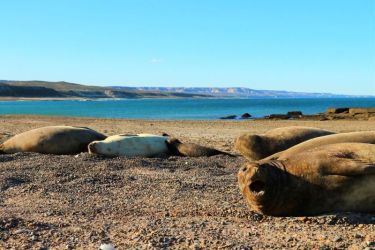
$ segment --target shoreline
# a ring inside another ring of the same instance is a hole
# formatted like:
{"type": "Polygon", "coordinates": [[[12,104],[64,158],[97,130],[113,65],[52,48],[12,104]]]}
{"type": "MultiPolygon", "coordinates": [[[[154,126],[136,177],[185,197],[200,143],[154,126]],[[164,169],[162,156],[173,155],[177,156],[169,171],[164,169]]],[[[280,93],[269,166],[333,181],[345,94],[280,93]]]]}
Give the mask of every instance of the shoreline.
{"type": "Polygon", "coordinates": [[[228,96],[209,96],[201,97],[197,96],[191,97],[176,97],[170,96],[172,97],[152,97],[130,98],[99,98],[77,97],[0,97],[0,101],[54,101],[56,100],[60,101],[81,100],[85,101],[116,100],[132,100],[155,99],[212,99],[253,99],[251,100],[268,99],[272,100],[279,99],[311,99],[315,100],[324,99],[375,99],[375,96],[356,96],[334,97],[274,97],[270,96],[258,97],[242,97],[232,96],[234,97],[228,96]]]}

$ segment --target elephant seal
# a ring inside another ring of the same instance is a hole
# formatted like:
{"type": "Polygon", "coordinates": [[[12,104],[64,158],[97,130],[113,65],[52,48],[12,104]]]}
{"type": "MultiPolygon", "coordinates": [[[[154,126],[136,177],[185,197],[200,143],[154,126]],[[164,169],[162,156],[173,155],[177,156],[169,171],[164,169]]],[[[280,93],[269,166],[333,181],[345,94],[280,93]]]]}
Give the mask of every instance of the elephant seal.
{"type": "Polygon", "coordinates": [[[212,156],[221,154],[226,155],[233,156],[232,154],[224,152],[211,148],[192,143],[183,143],[177,139],[175,138],[171,138],[167,140],[167,146],[171,155],[184,156],[191,157],[195,157],[212,156]]]}
{"type": "Polygon", "coordinates": [[[302,142],[313,138],[327,135],[334,134],[334,132],[329,131],[317,128],[300,126],[292,126],[288,127],[283,127],[270,130],[263,134],[258,135],[249,133],[241,134],[235,141],[235,149],[239,151],[242,155],[251,160],[259,160],[278,152],[285,150],[293,146],[302,142]]]}
{"type": "Polygon", "coordinates": [[[97,140],[102,140],[106,138],[106,136],[89,128],[66,126],[47,126],[24,132],[9,139],[0,145],[0,153],[11,154],[9,153],[26,152],[34,152],[46,154],[55,154],[59,155],[68,154],[76,154],[82,152],[87,151],[87,145],[91,142],[97,140]]]}
{"type": "Polygon", "coordinates": [[[280,216],[303,216],[334,212],[375,212],[375,145],[362,143],[341,143],[322,146],[296,155],[284,161],[254,162],[246,164],[238,173],[238,180],[240,189],[249,206],[253,210],[267,215],[280,216]]]}
{"type": "Polygon", "coordinates": [[[337,143],[345,143],[349,142],[358,143],[364,143],[375,144],[375,131],[362,131],[360,132],[354,132],[335,134],[325,136],[311,139],[296,145],[286,150],[272,155],[262,160],[266,161],[270,160],[279,159],[281,160],[286,159],[296,154],[319,146],[337,143]]]}
{"type": "Polygon", "coordinates": [[[94,141],[88,145],[89,153],[113,157],[117,156],[136,157],[154,157],[166,155],[168,154],[168,150],[166,142],[169,137],[149,134],[140,134],[136,135],[116,135],[108,137],[106,140],[100,141],[94,141]]]}

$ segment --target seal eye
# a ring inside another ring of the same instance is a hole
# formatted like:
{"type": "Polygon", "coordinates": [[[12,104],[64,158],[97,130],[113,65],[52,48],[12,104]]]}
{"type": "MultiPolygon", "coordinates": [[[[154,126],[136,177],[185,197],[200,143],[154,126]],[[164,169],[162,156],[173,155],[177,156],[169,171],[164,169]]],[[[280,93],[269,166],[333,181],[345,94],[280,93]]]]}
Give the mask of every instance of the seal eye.
{"type": "Polygon", "coordinates": [[[250,190],[254,193],[259,193],[265,190],[265,183],[262,181],[257,180],[253,182],[249,185],[250,190]]]}
{"type": "Polygon", "coordinates": [[[242,168],[241,171],[245,172],[247,169],[246,165],[245,167],[242,168]]]}

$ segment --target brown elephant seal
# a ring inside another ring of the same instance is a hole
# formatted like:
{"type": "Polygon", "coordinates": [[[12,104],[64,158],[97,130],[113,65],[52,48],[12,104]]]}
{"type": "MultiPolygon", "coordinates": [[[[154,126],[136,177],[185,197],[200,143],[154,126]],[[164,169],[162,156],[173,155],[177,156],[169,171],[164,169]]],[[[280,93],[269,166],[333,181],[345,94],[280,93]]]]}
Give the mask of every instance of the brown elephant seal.
{"type": "Polygon", "coordinates": [[[254,162],[246,164],[238,173],[238,180],[240,189],[249,206],[253,210],[267,215],[280,216],[293,216],[314,215],[333,212],[375,212],[375,145],[360,143],[343,143],[326,145],[294,156],[284,161],[254,162]]]}
{"type": "Polygon", "coordinates": [[[192,143],[183,143],[177,139],[175,138],[171,138],[167,140],[167,145],[169,152],[169,154],[174,155],[180,156],[195,157],[211,156],[223,154],[224,155],[235,156],[231,154],[211,148],[192,143]]]}
{"type": "Polygon", "coordinates": [[[21,133],[9,139],[0,145],[0,153],[5,153],[5,154],[21,152],[36,152],[46,154],[55,154],[59,155],[68,154],[76,154],[82,152],[88,151],[87,148],[88,144],[96,140],[102,140],[106,138],[106,136],[89,128],[66,126],[49,126],[35,129],[21,133]]]}
{"type": "Polygon", "coordinates": [[[286,159],[298,153],[303,152],[310,149],[324,145],[332,144],[337,143],[345,143],[349,142],[358,143],[364,143],[375,144],[375,131],[363,131],[361,132],[354,132],[335,134],[325,136],[311,139],[296,145],[284,151],[277,153],[266,158],[262,160],[266,161],[270,160],[279,159],[281,160],[286,159]]]}
{"type": "Polygon", "coordinates": [[[278,152],[285,150],[293,146],[302,142],[313,138],[327,135],[334,134],[334,132],[321,129],[317,128],[300,126],[292,126],[288,127],[283,127],[270,130],[264,134],[257,135],[248,133],[240,135],[235,141],[235,149],[239,151],[242,155],[251,160],[259,160],[278,152]]]}

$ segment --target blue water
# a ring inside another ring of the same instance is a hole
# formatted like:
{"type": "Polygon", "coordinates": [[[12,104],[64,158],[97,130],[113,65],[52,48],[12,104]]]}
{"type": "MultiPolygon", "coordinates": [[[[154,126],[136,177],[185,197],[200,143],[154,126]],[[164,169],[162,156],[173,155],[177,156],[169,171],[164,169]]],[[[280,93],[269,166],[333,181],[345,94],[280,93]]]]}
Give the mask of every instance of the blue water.
{"type": "Polygon", "coordinates": [[[66,116],[113,118],[157,119],[185,119],[202,120],[217,119],[222,116],[233,115],[241,115],[246,112],[256,117],[277,113],[285,113],[289,111],[299,110],[306,114],[312,114],[325,111],[328,107],[375,107],[375,98],[316,98],[312,99],[142,99],[120,100],[107,100],[85,101],[70,100],[64,101],[0,101],[0,114],[28,114],[43,115],[66,116]]]}

